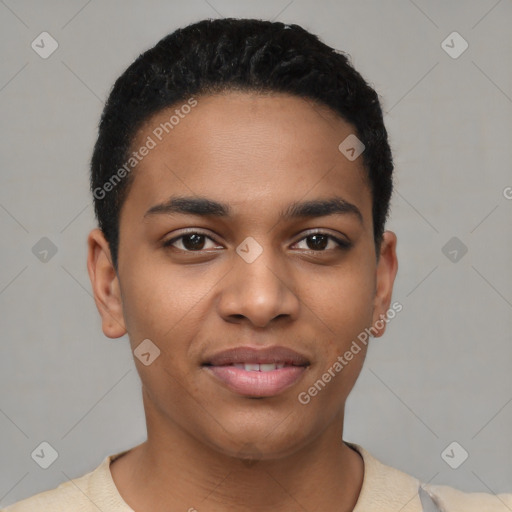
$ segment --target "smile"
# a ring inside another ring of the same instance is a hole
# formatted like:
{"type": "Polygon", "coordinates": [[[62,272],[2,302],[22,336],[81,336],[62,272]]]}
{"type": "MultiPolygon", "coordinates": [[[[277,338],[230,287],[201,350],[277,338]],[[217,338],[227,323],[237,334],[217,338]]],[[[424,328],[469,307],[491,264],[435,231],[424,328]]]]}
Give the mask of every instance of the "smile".
{"type": "Polygon", "coordinates": [[[255,371],[266,372],[271,371],[282,368],[286,365],[283,363],[265,363],[259,364],[245,363],[240,364],[232,364],[236,368],[242,369],[246,371],[255,371]]]}
{"type": "Polygon", "coordinates": [[[209,357],[203,362],[202,366],[212,377],[215,383],[220,385],[239,395],[250,397],[269,397],[278,395],[298,382],[310,364],[309,359],[305,356],[289,348],[280,346],[260,347],[239,346],[234,348],[219,352],[209,357]]]}

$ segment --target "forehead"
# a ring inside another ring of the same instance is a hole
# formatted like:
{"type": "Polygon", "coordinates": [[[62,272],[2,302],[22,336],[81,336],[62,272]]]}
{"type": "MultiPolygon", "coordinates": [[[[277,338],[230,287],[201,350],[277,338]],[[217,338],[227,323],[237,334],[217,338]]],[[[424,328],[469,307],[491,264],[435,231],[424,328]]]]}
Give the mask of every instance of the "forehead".
{"type": "Polygon", "coordinates": [[[285,94],[262,94],[239,92],[229,92],[207,96],[199,96],[165,109],[152,116],[137,133],[132,145],[132,151],[138,152],[143,146],[152,147],[136,165],[133,182],[125,204],[129,202],[136,208],[148,207],[166,200],[172,195],[205,196],[226,203],[253,208],[257,205],[271,207],[279,204],[279,208],[300,198],[309,199],[335,194],[358,204],[364,215],[371,211],[371,201],[366,172],[361,157],[351,162],[339,151],[338,146],[348,136],[355,133],[354,127],[330,110],[309,100],[285,94]]]}

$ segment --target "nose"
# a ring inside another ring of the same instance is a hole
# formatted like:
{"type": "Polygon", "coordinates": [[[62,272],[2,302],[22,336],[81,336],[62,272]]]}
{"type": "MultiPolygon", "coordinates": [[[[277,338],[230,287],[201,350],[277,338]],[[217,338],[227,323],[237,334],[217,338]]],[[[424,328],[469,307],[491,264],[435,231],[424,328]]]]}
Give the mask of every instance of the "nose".
{"type": "Polygon", "coordinates": [[[296,287],[293,282],[292,273],[279,258],[274,255],[271,249],[266,248],[253,262],[247,262],[235,252],[232,269],[222,281],[223,286],[218,303],[219,314],[226,322],[237,323],[248,322],[256,327],[263,328],[279,320],[285,322],[297,318],[300,306],[300,301],[294,290],[296,287]]]}

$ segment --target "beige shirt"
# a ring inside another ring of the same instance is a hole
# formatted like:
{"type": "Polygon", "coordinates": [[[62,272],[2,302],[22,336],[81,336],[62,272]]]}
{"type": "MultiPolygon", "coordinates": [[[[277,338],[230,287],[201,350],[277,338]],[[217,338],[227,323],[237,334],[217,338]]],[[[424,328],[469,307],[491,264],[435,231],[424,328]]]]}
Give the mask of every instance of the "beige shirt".
{"type": "MultiPolygon", "coordinates": [[[[106,457],[95,470],[81,477],[63,483],[53,490],[43,492],[2,509],[5,512],[99,512],[134,512],[125,502],[117,490],[110,471],[110,463],[128,450],[106,457]]],[[[413,477],[381,463],[360,446],[352,443],[347,443],[361,454],[364,462],[364,477],[361,492],[353,512],[419,512],[423,511],[418,492],[420,482],[413,477]]],[[[512,512],[512,494],[495,495],[483,493],[465,493],[446,486],[423,485],[424,489],[428,492],[442,512],[512,512]]],[[[194,506],[200,511],[200,504],[194,506]]],[[[194,510],[193,502],[190,510],[194,510]]]]}

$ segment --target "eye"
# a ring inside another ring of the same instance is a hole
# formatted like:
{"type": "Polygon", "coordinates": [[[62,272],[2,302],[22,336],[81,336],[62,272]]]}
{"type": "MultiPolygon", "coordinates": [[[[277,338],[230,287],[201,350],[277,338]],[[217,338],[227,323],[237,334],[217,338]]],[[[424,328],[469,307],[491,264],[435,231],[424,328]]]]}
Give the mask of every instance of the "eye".
{"type": "Polygon", "coordinates": [[[207,239],[216,244],[216,243],[212,238],[201,232],[195,231],[191,231],[163,242],[163,247],[171,247],[186,252],[195,252],[209,249],[213,249],[219,245],[215,245],[212,247],[205,247],[207,239]]]}
{"type": "MultiPolygon", "coordinates": [[[[187,252],[197,252],[205,250],[218,248],[219,246],[211,237],[204,233],[197,231],[190,231],[163,242],[163,247],[168,247],[187,252]],[[209,241],[214,245],[207,247],[207,241],[209,241]]],[[[351,247],[352,243],[324,232],[312,232],[294,244],[306,243],[307,247],[302,247],[303,250],[317,252],[327,252],[328,250],[343,249],[347,249],[351,247]]]]}
{"type": "Polygon", "coordinates": [[[330,249],[347,249],[351,247],[351,243],[324,232],[315,232],[309,234],[300,240],[297,244],[305,241],[308,247],[302,248],[310,251],[321,252],[325,252],[330,249]],[[332,245],[329,248],[329,243],[332,245]]]}

